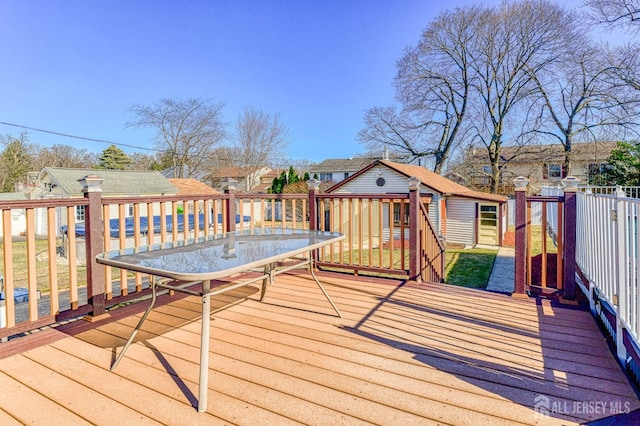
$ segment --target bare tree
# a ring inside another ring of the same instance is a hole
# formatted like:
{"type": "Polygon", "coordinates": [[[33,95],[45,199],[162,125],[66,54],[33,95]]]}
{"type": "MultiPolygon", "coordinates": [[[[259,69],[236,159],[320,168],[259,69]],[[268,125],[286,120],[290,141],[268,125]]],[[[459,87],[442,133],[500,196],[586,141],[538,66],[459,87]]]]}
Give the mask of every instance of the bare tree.
{"type": "Polygon", "coordinates": [[[16,185],[21,182],[25,181],[27,177],[27,172],[32,171],[33,163],[33,153],[35,149],[33,145],[29,143],[29,139],[27,133],[23,133],[17,137],[9,135],[0,138],[0,144],[4,147],[0,153],[0,192],[12,192],[16,190],[16,185]]]}
{"type": "Polygon", "coordinates": [[[136,152],[136,153],[129,154],[130,163],[128,165],[127,170],[159,170],[157,171],[163,170],[156,167],[161,163],[159,156],[136,152]]]}
{"type": "Polygon", "coordinates": [[[382,145],[388,148],[395,157],[407,162],[414,162],[426,158],[432,161],[434,171],[440,173],[450,151],[461,139],[468,107],[471,85],[469,45],[476,32],[476,20],[485,10],[479,6],[471,6],[450,11],[444,11],[426,28],[418,45],[407,49],[397,65],[398,71],[395,81],[396,99],[403,106],[399,112],[393,107],[377,107],[366,111],[364,119],[366,127],[358,135],[361,142],[371,151],[379,150],[382,145]]]}
{"type": "Polygon", "coordinates": [[[68,145],[60,144],[56,144],[50,147],[40,147],[36,149],[34,156],[34,171],[39,171],[46,167],[86,168],[89,168],[96,163],[98,158],[96,154],[90,153],[85,149],[78,148],[68,145]]]}
{"type": "MultiPolygon", "coordinates": [[[[236,125],[235,141],[234,148],[236,155],[236,165],[244,167],[256,168],[260,166],[270,165],[270,159],[280,157],[284,148],[289,144],[289,132],[287,128],[281,120],[278,114],[270,115],[254,107],[250,106],[245,108],[239,116],[236,125]]],[[[249,181],[249,188],[253,187],[254,183],[249,181]]]]}
{"type": "Polygon", "coordinates": [[[163,99],[149,106],[134,105],[131,109],[138,119],[127,124],[131,127],[144,128],[151,128],[156,130],[155,141],[157,148],[170,158],[174,172],[174,177],[192,177],[197,176],[199,172],[208,172],[213,150],[226,138],[226,126],[222,118],[223,103],[215,103],[211,99],[191,98],[186,100],[176,99],[163,99]]]}
{"type": "Polygon", "coordinates": [[[638,111],[638,96],[619,77],[620,66],[616,66],[607,60],[606,47],[594,45],[584,34],[578,43],[574,43],[572,49],[567,50],[562,59],[547,69],[531,76],[538,87],[542,106],[537,122],[541,124],[534,129],[535,133],[548,136],[558,141],[564,147],[564,161],[563,168],[566,175],[572,174],[572,148],[575,141],[594,139],[595,132],[604,131],[613,135],[616,131],[633,130],[636,126],[638,111]]]}
{"type": "MultiPolygon", "coordinates": [[[[487,150],[491,168],[491,191],[496,192],[500,183],[500,173],[504,163],[501,157],[501,150],[505,135],[509,130],[513,133],[523,125],[517,123],[517,119],[522,117],[521,111],[526,110],[525,100],[529,100],[532,94],[537,88],[531,77],[558,60],[558,55],[569,47],[567,40],[571,35],[572,22],[565,10],[559,6],[546,0],[525,0],[518,2],[505,2],[495,9],[491,9],[478,18],[478,27],[470,47],[472,57],[471,64],[475,77],[473,85],[480,98],[477,113],[478,119],[475,134],[487,150]]],[[[509,135],[513,144],[521,138],[521,133],[509,135]]]]}
{"type": "Polygon", "coordinates": [[[588,7],[589,11],[588,15],[596,22],[608,25],[610,28],[614,26],[622,26],[637,32],[640,28],[637,24],[640,24],[640,1],[636,0],[585,0],[584,5],[588,7]]]}

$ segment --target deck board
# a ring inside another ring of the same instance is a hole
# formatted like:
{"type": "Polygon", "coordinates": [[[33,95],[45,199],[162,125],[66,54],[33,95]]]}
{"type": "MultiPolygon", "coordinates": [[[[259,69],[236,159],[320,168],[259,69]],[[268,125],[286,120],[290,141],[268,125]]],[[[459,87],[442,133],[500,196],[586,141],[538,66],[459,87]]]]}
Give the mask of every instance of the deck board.
{"type": "Polygon", "coordinates": [[[401,285],[395,280],[359,279],[339,274],[321,273],[321,278],[344,317],[339,318],[306,273],[282,274],[261,303],[257,284],[213,298],[212,312],[207,413],[196,413],[200,331],[200,300],[194,297],[169,297],[152,312],[115,373],[108,370],[149,302],[143,302],[113,311],[112,318],[92,325],[81,320],[34,336],[35,347],[14,343],[0,345],[0,353],[11,354],[0,360],[0,387],[13,391],[0,400],[0,424],[41,423],[52,418],[68,424],[280,424],[452,424],[459,425],[496,424],[576,424],[612,415],[611,407],[640,409],[640,402],[588,312],[538,299],[517,299],[494,293],[439,284],[401,285]],[[562,411],[541,417],[534,409],[536,397],[546,397],[562,411]],[[577,411],[573,408],[588,402],[607,403],[605,412],[577,411]]]}

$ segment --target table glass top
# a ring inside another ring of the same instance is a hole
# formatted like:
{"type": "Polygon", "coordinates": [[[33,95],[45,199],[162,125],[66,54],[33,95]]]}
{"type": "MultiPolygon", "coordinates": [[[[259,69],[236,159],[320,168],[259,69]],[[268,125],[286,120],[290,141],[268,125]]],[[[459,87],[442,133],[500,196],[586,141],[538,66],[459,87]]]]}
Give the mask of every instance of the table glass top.
{"type": "Polygon", "coordinates": [[[271,260],[275,261],[289,255],[296,255],[345,238],[342,234],[333,232],[283,229],[259,228],[254,230],[245,230],[205,237],[161,243],[146,246],[103,252],[96,257],[98,262],[127,269],[150,272],[169,272],[168,277],[177,274],[208,274],[231,270],[253,264],[264,264],[271,260]]]}

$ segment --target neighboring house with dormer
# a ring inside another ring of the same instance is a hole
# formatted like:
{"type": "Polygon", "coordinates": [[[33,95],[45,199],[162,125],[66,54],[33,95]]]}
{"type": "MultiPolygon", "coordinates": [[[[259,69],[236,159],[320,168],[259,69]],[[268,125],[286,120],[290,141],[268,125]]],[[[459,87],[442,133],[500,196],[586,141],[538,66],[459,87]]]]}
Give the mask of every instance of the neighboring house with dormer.
{"type": "MultiPolygon", "coordinates": [[[[535,193],[544,185],[558,185],[568,175],[563,168],[564,158],[564,148],[560,144],[517,146],[502,146],[500,160],[501,172],[501,184],[500,193],[513,193],[513,179],[519,176],[524,176],[529,178],[531,191],[535,193]]],[[[571,174],[579,179],[581,184],[602,185],[600,178],[606,169],[611,152],[617,147],[617,142],[591,142],[589,143],[574,143],[572,147],[572,157],[571,174]]],[[[491,167],[486,148],[470,148],[467,152],[464,164],[451,171],[456,180],[471,188],[478,190],[489,190],[491,181],[491,167]]]]}
{"type": "Polygon", "coordinates": [[[227,167],[214,170],[203,179],[208,185],[215,189],[222,191],[223,181],[228,178],[236,179],[236,190],[239,192],[253,192],[253,188],[268,182],[263,182],[262,178],[273,169],[267,166],[259,166],[257,167],[227,167]]]}
{"type": "MultiPolygon", "coordinates": [[[[327,193],[380,194],[391,194],[408,193],[408,179],[413,176],[421,180],[420,193],[429,215],[430,220],[436,231],[442,235],[447,243],[456,243],[468,245],[484,244],[497,246],[502,245],[507,223],[507,213],[506,209],[507,197],[471,190],[423,167],[382,160],[372,162],[351,176],[328,189],[327,193]]],[[[392,219],[395,225],[402,221],[408,226],[408,210],[405,208],[405,218],[401,216],[402,206],[398,203],[394,203],[392,208],[387,202],[382,209],[384,230],[388,228],[392,219]]]]}
{"type": "Polygon", "coordinates": [[[365,167],[374,160],[370,158],[358,157],[343,159],[327,159],[319,163],[309,167],[309,174],[312,178],[317,176],[317,178],[322,182],[329,182],[338,183],[353,175],[360,170],[365,167]]]}
{"type": "MultiPolygon", "coordinates": [[[[105,180],[101,183],[102,197],[128,197],[174,195],[178,193],[178,189],[158,171],[134,171],[64,168],[45,167],[36,177],[30,173],[30,177],[33,182],[28,188],[26,195],[28,199],[72,198],[84,198],[82,180],[86,175],[96,175],[105,180]]],[[[75,219],[76,223],[85,221],[85,206],[75,206],[75,219]]],[[[43,212],[42,217],[37,219],[38,227],[37,233],[46,233],[46,218],[43,212]]],[[[133,204],[125,204],[125,217],[133,217],[133,204]]],[[[66,224],[66,215],[60,214],[57,219],[57,228],[66,224]]],[[[118,217],[117,205],[110,208],[110,217],[118,217]]]]}

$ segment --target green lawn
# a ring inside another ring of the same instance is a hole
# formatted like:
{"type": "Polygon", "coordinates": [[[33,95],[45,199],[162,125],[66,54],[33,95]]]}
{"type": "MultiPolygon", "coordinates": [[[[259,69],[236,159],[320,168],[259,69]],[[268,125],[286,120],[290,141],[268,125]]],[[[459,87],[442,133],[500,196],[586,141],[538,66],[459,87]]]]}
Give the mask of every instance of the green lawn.
{"type": "Polygon", "coordinates": [[[474,288],[486,288],[497,253],[497,249],[474,248],[476,249],[447,249],[445,253],[445,283],[474,288]]]}
{"type": "MultiPolygon", "coordinates": [[[[42,293],[46,293],[50,290],[49,277],[49,258],[47,254],[47,240],[37,239],[34,250],[36,254],[35,267],[35,279],[37,283],[37,287],[42,293]]],[[[27,243],[23,240],[13,242],[12,246],[13,250],[12,255],[14,279],[14,287],[28,287],[28,279],[27,243]]],[[[57,264],[57,278],[59,289],[69,288],[70,275],[68,265],[57,264]]],[[[77,266],[79,285],[86,285],[86,266],[77,266]]],[[[3,248],[4,243],[0,243],[0,267],[4,274],[4,253],[3,248]]]]}

